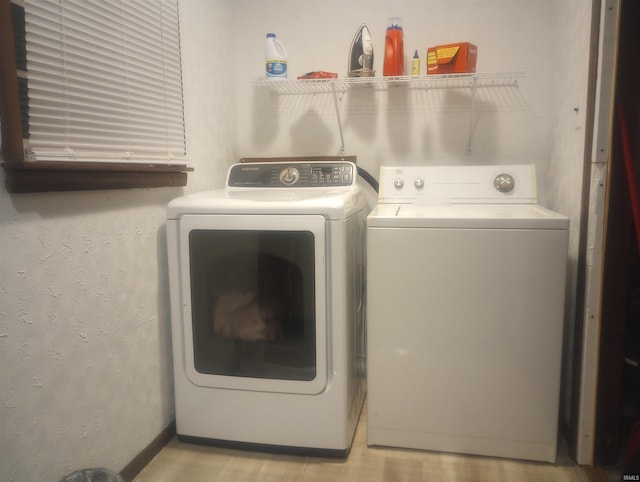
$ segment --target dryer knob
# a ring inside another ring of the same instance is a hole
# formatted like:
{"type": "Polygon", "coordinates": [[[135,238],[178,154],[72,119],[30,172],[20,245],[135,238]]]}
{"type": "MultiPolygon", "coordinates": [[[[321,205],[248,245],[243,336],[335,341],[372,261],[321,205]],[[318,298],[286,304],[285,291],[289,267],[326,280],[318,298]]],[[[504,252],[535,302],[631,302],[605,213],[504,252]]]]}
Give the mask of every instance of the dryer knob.
{"type": "Polygon", "coordinates": [[[419,190],[423,188],[424,186],[424,180],[421,178],[417,178],[416,180],[415,178],[414,184],[415,188],[419,190]]]}
{"type": "Polygon", "coordinates": [[[300,176],[299,170],[294,167],[287,167],[281,171],[279,178],[282,183],[286,185],[291,185],[295,184],[298,180],[300,176]]]}
{"type": "Polygon", "coordinates": [[[398,178],[394,180],[394,187],[398,190],[402,189],[404,185],[404,181],[401,179],[398,178]]]}

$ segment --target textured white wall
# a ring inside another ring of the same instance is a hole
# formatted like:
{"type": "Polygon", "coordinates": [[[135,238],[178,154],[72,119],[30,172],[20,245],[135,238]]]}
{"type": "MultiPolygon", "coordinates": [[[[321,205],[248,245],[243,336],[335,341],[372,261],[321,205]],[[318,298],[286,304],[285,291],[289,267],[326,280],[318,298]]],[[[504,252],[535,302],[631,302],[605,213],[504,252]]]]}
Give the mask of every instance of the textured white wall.
{"type": "Polygon", "coordinates": [[[166,202],[179,192],[170,188],[153,191],[70,194],[0,195],[0,273],[0,381],[1,410],[0,423],[0,481],[51,481],[76,468],[103,465],[119,470],[169,423],[172,414],[171,381],[165,251],[161,230],[166,202]]]}
{"type": "Polygon", "coordinates": [[[186,193],[224,187],[228,167],[237,160],[236,107],[233,93],[239,83],[237,78],[233,75],[237,54],[232,33],[235,27],[230,10],[231,0],[180,0],[184,101],[185,105],[186,135],[188,155],[196,171],[190,175],[186,193]]]}
{"type": "MultiPolygon", "coordinates": [[[[0,481],[27,482],[54,481],[73,470],[101,465],[119,471],[171,422],[174,416],[169,320],[169,303],[164,223],[166,203],[184,192],[178,188],[99,192],[8,195],[2,186],[0,190],[0,398],[0,481]]],[[[217,74],[228,59],[229,45],[219,39],[227,27],[226,2],[188,1],[181,5],[181,16],[188,156],[196,172],[189,174],[188,191],[220,186],[234,153],[233,113],[225,77],[217,74]]]]}

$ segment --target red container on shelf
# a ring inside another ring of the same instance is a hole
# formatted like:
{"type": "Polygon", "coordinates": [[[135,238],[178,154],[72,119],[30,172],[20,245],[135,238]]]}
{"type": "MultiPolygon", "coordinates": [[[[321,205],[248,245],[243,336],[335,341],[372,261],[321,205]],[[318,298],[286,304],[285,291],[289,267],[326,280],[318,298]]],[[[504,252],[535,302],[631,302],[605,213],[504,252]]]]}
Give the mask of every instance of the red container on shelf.
{"type": "Polygon", "coordinates": [[[427,74],[446,74],[469,73],[475,73],[476,69],[477,55],[477,49],[476,45],[466,42],[452,44],[440,45],[428,48],[427,55],[427,74]]]}
{"type": "Polygon", "coordinates": [[[383,70],[383,76],[400,76],[404,75],[404,60],[403,37],[403,31],[400,17],[391,17],[386,31],[385,42],[385,52],[383,70]]]}

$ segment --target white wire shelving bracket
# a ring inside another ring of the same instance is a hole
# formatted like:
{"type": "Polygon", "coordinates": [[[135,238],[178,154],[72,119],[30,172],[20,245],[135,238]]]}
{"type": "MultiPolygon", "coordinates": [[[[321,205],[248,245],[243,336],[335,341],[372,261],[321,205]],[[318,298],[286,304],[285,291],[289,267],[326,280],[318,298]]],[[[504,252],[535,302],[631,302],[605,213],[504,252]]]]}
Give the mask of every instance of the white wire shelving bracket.
{"type": "Polygon", "coordinates": [[[471,107],[467,149],[467,153],[471,153],[473,132],[475,124],[476,108],[475,100],[477,89],[484,88],[517,87],[519,79],[527,75],[523,70],[514,72],[457,74],[447,74],[416,76],[378,77],[364,77],[321,79],[287,80],[260,80],[254,81],[254,86],[266,89],[274,95],[296,95],[328,93],[333,95],[336,115],[341,144],[340,153],[344,155],[345,145],[342,124],[339,109],[339,101],[338,94],[345,93],[353,89],[366,88],[377,90],[388,90],[394,88],[404,88],[425,90],[434,89],[471,89],[471,107]]]}

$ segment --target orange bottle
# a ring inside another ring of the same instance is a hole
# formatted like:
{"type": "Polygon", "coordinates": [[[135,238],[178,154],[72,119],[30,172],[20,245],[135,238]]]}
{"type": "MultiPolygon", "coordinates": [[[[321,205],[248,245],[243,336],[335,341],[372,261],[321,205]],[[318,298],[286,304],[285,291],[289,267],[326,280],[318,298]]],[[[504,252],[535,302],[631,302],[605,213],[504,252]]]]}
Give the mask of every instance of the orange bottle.
{"type": "Polygon", "coordinates": [[[386,31],[385,44],[385,53],[383,71],[383,76],[400,76],[404,75],[404,62],[403,39],[403,31],[400,17],[391,17],[386,31]]]}

